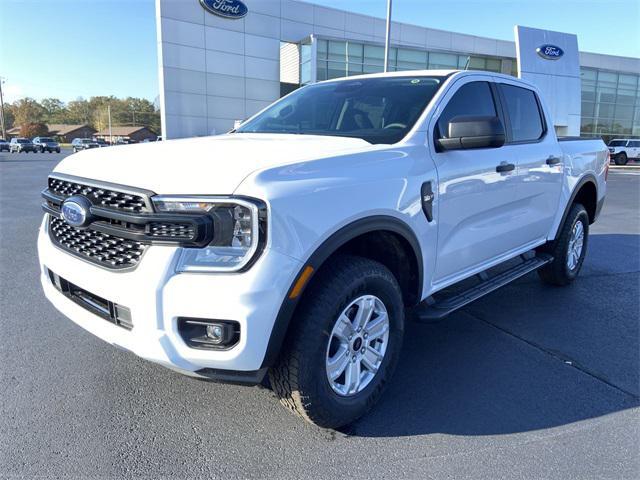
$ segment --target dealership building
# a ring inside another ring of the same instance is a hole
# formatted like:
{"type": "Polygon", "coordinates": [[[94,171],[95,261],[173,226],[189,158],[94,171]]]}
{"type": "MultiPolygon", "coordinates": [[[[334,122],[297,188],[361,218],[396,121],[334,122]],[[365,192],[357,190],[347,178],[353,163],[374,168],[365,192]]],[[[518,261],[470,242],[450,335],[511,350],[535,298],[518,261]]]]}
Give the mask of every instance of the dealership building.
{"type": "MultiPolygon", "coordinates": [[[[386,23],[384,19],[292,0],[156,0],[156,16],[158,28],[158,61],[163,134],[166,139],[224,133],[234,127],[234,122],[247,118],[299,86],[323,80],[383,71],[386,23]]],[[[550,108],[556,131],[562,135],[600,135],[606,137],[640,137],[640,59],[579,51],[577,35],[518,26],[514,27],[514,41],[506,41],[393,22],[390,36],[389,71],[431,69],[470,69],[498,72],[523,78],[537,84],[550,108]]]]}

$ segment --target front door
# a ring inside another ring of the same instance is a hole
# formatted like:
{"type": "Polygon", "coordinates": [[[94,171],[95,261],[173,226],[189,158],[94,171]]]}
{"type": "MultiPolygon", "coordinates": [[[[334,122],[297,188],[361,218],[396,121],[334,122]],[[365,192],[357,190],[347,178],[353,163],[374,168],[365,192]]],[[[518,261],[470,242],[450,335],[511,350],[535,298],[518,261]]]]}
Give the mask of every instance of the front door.
{"type": "MultiPolygon", "coordinates": [[[[516,173],[515,160],[505,147],[432,152],[438,173],[439,183],[437,201],[438,240],[436,265],[433,283],[448,283],[514,250],[519,246],[514,237],[514,203],[516,196],[516,173]]],[[[456,82],[443,98],[436,110],[436,122],[433,126],[434,134],[446,136],[449,120],[457,116],[503,116],[496,105],[496,92],[488,77],[463,78],[456,82]]]]}

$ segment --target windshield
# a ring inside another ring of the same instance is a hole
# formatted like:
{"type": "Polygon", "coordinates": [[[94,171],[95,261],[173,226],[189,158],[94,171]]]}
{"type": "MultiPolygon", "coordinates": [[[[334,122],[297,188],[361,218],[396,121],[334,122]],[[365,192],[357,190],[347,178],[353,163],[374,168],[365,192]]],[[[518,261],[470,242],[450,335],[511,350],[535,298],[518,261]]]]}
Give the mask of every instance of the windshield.
{"type": "Polygon", "coordinates": [[[614,140],[609,143],[609,146],[616,147],[622,146],[626,146],[627,141],[625,140],[614,140]]]}
{"type": "Polygon", "coordinates": [[[414,124],[441,84],[442,77],[406,77],[369,78],[316,84],[304,87],[278,102],[236,130],[237,133],[282,133],[341,136],[360,138],[371,143],[391,144],[400,141],[414,124]]]}
{"type": "Polygon", "coordinates": [[[51,143],[52,143],[55,141],[51,138],[39,138],[40,142],[51,143]]]}
{"type": "Polygon", "coordinates": [[[93,140],[87,139],[83,139],[82,142],[84,144],[95,143],[91,141],[93,140]]]}
{"type": "Polygon", "coordinates": [[[19,138],[21,139],[17,139],[17,142],[20,143],[29,143],[31,142],[27,139],[19,138]]]}

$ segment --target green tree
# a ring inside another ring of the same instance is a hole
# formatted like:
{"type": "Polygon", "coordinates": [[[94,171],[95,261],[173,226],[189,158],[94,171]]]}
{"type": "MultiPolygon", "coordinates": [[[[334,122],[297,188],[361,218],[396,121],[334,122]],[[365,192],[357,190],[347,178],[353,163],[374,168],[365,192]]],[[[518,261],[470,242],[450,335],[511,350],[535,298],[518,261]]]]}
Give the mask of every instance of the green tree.
{"type": "Polygon", "coordinates": [[[60,100],[56,98],[46,98],[41,101],[41,104],[45,112],[44,117],[45,121],[50,124],[55,123],[64,123],[65,119],[66,107],[64,103],[60,100]]]}
{"type": "Polygon", "coordinates": [[[13,103],[13,113],[15,117],[14,124],[21,126],[30,123],[39,123],[43,121],[45,110],[38,102],[32,98],[27,97],[19,100],[13,103]]]}
{"type": "Polygon", "coordinates": [[[68,103],[66,111],[66,121],[71,124],[91,124],[92,114],[89,104],[86,100],[80,97],[75,100],[68,103]]]}
{"type": "Polygon", "coordinates": [[[14,109],[13,105],[9,104],[5,104],[4,109],[4,114],[5,126],[6,130],[8,130],[14,127],[15,123],[15,116],[14,109]]]}

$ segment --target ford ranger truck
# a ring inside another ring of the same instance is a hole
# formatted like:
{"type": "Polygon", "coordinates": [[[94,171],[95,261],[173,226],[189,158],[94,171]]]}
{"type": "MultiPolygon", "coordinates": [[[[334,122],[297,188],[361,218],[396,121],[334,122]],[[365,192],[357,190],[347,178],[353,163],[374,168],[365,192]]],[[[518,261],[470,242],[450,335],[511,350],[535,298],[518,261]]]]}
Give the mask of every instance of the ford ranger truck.
{"type": "Polygon", "coordinates": [[[589,228],[599,215],[605,196],[609,152],[601,140],[557,138],[545,102],[535,86],[510,76],[473,71],[418,71],[368,75],[316,83],[292,92],[225,135],[87,150],[68,156],[56,166],[43,193],[45,214],[38,241],[43,292],[61,313],[105,341],[184,374],[217,381],[257,385],[266,378],[282,403],[307,421],[332,429],[355,421],[375,404],[391,379],[400,354],[406,317],[424,322],[439,319],[535,269],[544,283],[569,285],[579,273],[587,251],[589,228]]]}

